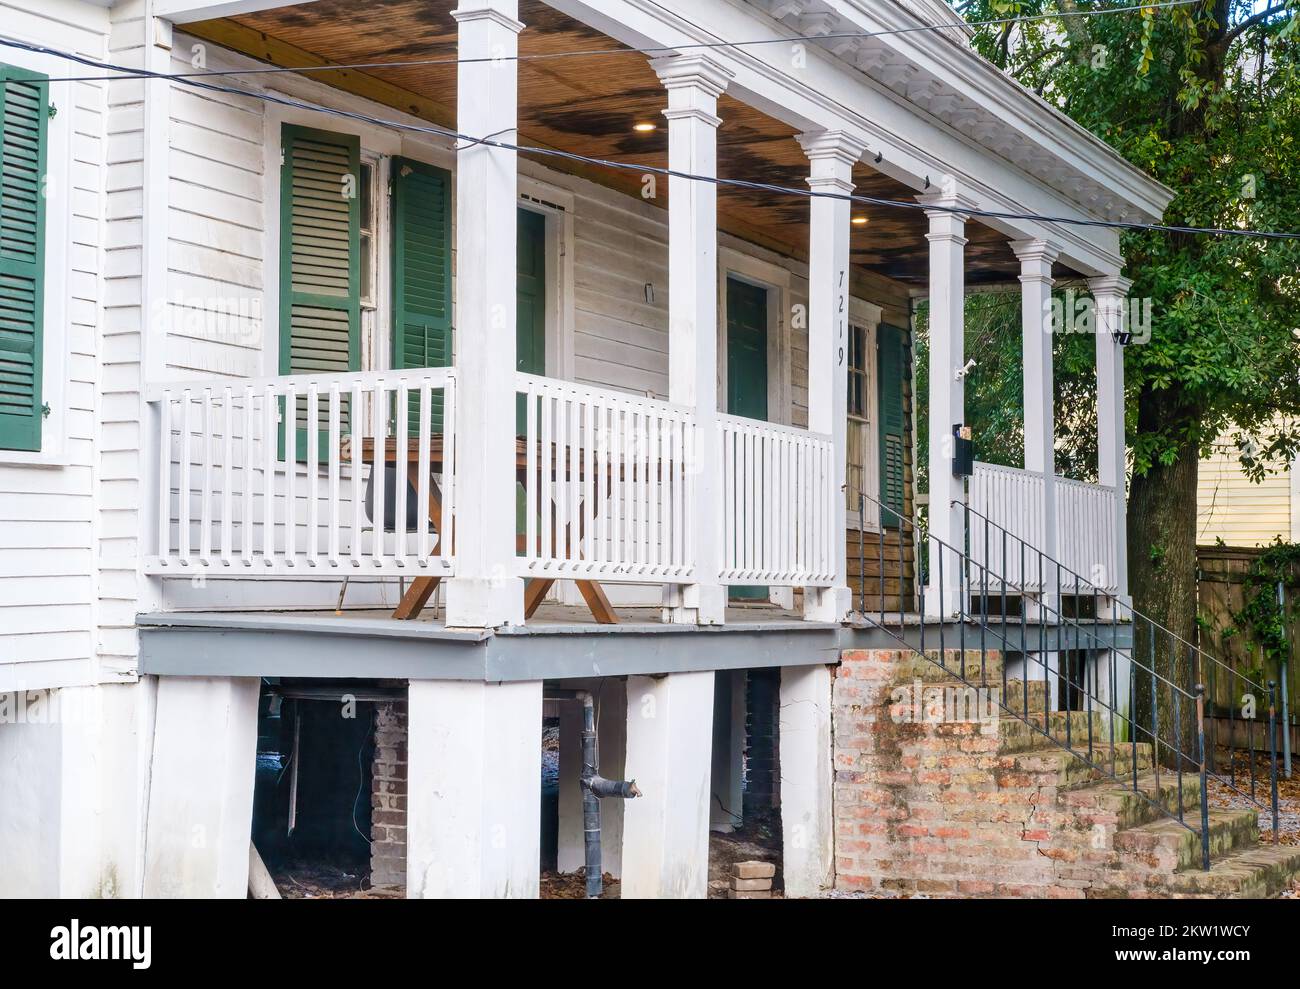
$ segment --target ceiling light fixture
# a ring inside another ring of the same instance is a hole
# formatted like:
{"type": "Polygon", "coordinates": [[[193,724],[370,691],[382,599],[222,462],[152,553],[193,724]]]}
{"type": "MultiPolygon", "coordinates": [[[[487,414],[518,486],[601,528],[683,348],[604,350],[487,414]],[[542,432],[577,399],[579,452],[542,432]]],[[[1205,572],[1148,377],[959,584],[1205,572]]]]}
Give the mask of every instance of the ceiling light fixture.
{"type": "Polygon", "coordinates": [[[655,123],[645,122],[638,122],[633,126],[634,131],[642,133],[647,133],[655,131],[657,129],[655,123]]]}

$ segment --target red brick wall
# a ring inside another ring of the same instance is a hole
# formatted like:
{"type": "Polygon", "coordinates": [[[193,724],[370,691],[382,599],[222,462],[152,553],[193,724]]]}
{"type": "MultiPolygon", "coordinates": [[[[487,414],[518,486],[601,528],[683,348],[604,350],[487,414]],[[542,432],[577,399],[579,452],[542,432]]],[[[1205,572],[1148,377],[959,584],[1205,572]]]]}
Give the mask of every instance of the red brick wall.
{"type": "Polygon", "coordinates": [[[371,886],[406,886],[406,822],[408,777],[407,772],[407,705],[403,700],[376,704],[372,793],[372,821],[371,886]]]}

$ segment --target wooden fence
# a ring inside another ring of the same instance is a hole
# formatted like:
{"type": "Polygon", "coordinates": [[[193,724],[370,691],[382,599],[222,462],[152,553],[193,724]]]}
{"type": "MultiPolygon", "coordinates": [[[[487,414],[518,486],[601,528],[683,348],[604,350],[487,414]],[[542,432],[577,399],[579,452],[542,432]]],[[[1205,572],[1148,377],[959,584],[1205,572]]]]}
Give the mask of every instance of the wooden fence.
{"type": "MultiPolygon", "coordinates": [[[[1263,655],[1262,648],[1243,633],[1226,634],[1235,624],[1233,615],[1241,611],[1253,590],[1246,580],[1252,564],[1263,554],[1264,549],[1215,546],[1201,546],[1197,548],[1198,566],[1198,607],[1201,620],[1200,643],[1201,648],[1236,671],[1266,684],[1271,679],[1278,681],[1278,718],[1282,710],[1282,690],[1287,690],[1293,752],[1300,748],[1300,679],[1296,669],[1300,648],[1300,614],[1295,606],[1300,603],[1300,567],[1293,568],[1284,588],[1290,619],[1286,625],[1293,652],[1288,667],[1288,684],[1283,685],[1279,669],[1263,655]]],[[[1241,699],[1232,697],[1231,678],[1209,669],[1204,674],[1208,696],[1216,712],[1226,712],[1229,705],[1241,703],[1241,699]]],[[[1261,698],[1259,716],[1267,724],[1267,698],[1261,698]]],[[[1265,739],[1257,737],[1256,744],[1263,747],[1265,739]]]]}

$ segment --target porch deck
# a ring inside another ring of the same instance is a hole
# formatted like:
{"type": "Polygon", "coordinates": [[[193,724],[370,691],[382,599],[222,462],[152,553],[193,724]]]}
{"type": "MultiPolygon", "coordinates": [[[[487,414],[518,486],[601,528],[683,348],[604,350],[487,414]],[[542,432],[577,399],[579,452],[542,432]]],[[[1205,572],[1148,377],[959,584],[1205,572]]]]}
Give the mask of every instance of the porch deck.
{"type": "MultiPolygon", "coordinates": [[[[141,675],[428,679],[479,679],[493,682],[835,664],[844,650],[955,647],[980,648],[980,627],[973,622],[941,621],[912,614],[886,616],[884,622],[857,614],[845,624],[809,621],[798,612],[770,605],[729,607],[724,625],[702,626],[661,623],[659,608],[622,608],[620,625],[596,625],[580,606],[544,604],[526,625],[490,630],[448,628],[432,608],[416,620],[398,621],[382,610],[160,612],[139,616],[141,675]]],[[[1082,619],[1070,625],[1022,625],[1011,618],[1002,627],[991,617],[982,639],[985,648],[1014,652],[1084,648],[1130,648],[1132,637],[1128,624],[1082,619]]]]}

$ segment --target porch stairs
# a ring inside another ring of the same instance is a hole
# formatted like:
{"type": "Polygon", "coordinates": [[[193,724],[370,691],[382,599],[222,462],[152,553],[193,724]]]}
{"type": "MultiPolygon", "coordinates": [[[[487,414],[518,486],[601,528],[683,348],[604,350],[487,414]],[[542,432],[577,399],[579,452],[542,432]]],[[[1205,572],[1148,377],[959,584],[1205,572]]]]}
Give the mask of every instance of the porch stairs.
{"type": "Polygon", "coordinates": [[[1300,846],[1260,845],[1258,810],[1208,809],[1210,867],[1202,868],[1200,773],[1172,771],[1154,764],[1150,742],[1112,741],[1102,713],[1046,711],[1047,684],[1006,679],[1001,652],[952,649],[922,653],[910,648],[846,652],[836,687],[837,885],[884,895],[1053,897],[1058,898],[1252,898],[1276,896],[1300,871],[1300,846]],[[987,690],[981,719],[954,720],[955,698],[987,690]]]}
{"type": "Polygon", "coordinates": [[[1090,596],[1098,616],[1107,593],[986,518],[977,519],[985,534],[1036,556],[1038,573],[1054,577],[1057,594],[1043,597],[972,559],[965,549],[943,542],[916,521],[865,497],[860,506],[893,522],[902,552],[890,553],[883,535],[879,538],[873,601],[866,566],[859,567],[861,618],[892,634],[899,649],[845,652],[836,685],[837,883],[887,891],[941,895],[1254,897],[1275,895],[1300,871],[1300,847],[1259,844],[1259,810],[1269,810],[1276,842],[1278,819],[1275,684],[1263,687],[1130,608],[1126,619],[1087,620],[1065,614],[1063,589],[1074,599],[1074,614],[1090,596]],[[1212,670],[1227,679],[1227,696],[1266,702],[1265,800],[1257,799],[1255,778],[1244,791],[1235,776],[1216,775],[1205,737],[1206,690],[1193,680],[1212,670]],[[1036,601],[1034,623],[1045,638],[1050,627],[1064,645],[1098,656],[1090,674],[1053,669],[1053,651],[1018,653],[1023,680],[1010,679],[1003,655],[1018,623],[1023,638],[1026,616],[1014,619],[1005,611],[1008,594],[1036,601]],[[891,618],[891,591],[904,606],[912,586],[917,597],[920,641],[915,646],[891,618]],[[927,609],[924,580],[915,580],[908,555],[936,567],[938,596],[927,609]],[[926,632],[930,610],[958,623],[957,649],[946,648],[942,623],[926,632]],[[1254,806],[1241,811],[1211,808],[1210,789],[1254,806]],[[1184,653],[1193,661],[1186,683],[1176,682],[1167,658],[1184,653]],[[1122,672],[1115,637],[1120,623],[1129,626],[1133,645],[1122,650],[1127,672],[1122,672]],[[1134,698],[1149,690],[1149,711],[1139,720],[1120,698],[1134,698]],[[1058,685],[1075,699],[1070,712],[1052,710],[1058,685]],[[944,600],[945,571],[957,584],[944,600]]]}

